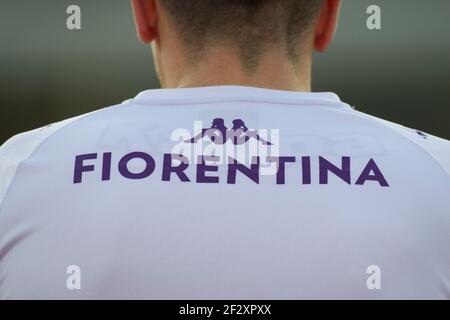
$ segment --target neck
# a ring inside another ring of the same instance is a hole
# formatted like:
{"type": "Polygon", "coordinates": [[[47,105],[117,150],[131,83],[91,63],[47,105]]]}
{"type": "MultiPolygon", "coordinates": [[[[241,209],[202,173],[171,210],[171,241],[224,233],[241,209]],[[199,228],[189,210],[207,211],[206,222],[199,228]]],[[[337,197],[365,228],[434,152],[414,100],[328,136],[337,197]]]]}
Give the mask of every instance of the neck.
{"type": "Polygon", "coordinates": [[[164,73],[164,86],[176,88],[191,87],[199,87],[221,85],[236,85],[258,87],[271,89],[308,92],[311,91],[311,56],[303,57],[299,59],[300,62],[294,65],[286,58],[286,54],[280,51],[268,51],[258,59],[258,66],[251,72],[246,71],[243,67],[240,58],[233,49],[221,48],[217,48],[208,51],[204,58],[194,65],[184,64],[180,64],[181,59],[176,63],[170,65],[177,67],[169,69],[170,73],[164,73]]]}

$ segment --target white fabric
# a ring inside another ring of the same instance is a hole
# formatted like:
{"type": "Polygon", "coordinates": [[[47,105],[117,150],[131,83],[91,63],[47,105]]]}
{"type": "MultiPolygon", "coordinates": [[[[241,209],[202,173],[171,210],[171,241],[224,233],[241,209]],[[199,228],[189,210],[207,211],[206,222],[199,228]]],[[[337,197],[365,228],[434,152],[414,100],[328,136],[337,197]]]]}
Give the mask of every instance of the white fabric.
{"type": "Polygon", "coordinates": [[[394,130],[412,142],[416,145],[422,148],[426,152],[439,164],[446,173],[450,176],[450,158],[449,154],[450,146],[450,141],[425,133],[413,129],[407,128],[398,124],[383,120],[382,119],[374,118],[381,123],[394,130]]]}
{"type": "Polygon", "coordinates": [[[29,158],[36,148],[51,135],[63,127],[78,119],[80,117],[75,117],[69,119],[27,132],[19,134],[5,142],[0,148],[0,175],[1,179],[0,188],[0,206],[13,179],[16,173],[18,168],[23,161],[29,158]]]}
{"type": "Polygon", "coordinates": [[[236,86],[220,86],[192,89],[148,90],[122,104],[14,137],[0,149],[0,299],[110,299],[114,298],[161,299],[341,299],[450,298],[450,149],[448,141],[372,117],[354,110],[332,93],[301,93],[236,86]],[[249,139],[243,145],[265,161],[262,150],[269,149],[275,157],[295,157],[295,162],[287,162],[279,175],[260,164],[257,183],[242,170],[233,171],[228,164],[190,162],[182,172],[189,181],[164,166],[164,154],[195,154],[198,147],[205,156],[212,146],[225,146],[226,152],[241,147],[231,138],[213,143],[210,133],[217,134],[221,120],[215,120],[215,129],[209,130],[214,119],[222,119],[229,133],[238,133],[249,139]],[[373,278],[366,270],[380,270],[380,289],[371,287],[373,278]],[[79,267],[81,289],[73,289],[73,273],[79,267]],[[146,177],[137,177],[152,165],[148,155],[154,162],[154,170],[146,177]],[[148,160],[137,158],[127,161],[123,157],[138,154],[148,160]]]}

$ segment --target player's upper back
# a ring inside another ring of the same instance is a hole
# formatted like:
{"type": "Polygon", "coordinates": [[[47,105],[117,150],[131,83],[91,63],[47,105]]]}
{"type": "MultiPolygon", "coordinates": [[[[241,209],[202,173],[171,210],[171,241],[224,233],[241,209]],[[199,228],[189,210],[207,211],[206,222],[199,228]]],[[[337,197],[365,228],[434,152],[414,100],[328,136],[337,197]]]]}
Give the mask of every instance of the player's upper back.
{"type": "Polygon", "coordinates": [[[16,136],[2,146],[0,152],[0,296],[5,297],[72,297],[213,298],[339,298],[450,297],[450,197],[450,142],[430,135],[357,112],[332,93],[299,93],[244,87],[224,86],[219,87],[146,91],[124,103],[16,136]],[[81,266],[85,279],[82,291],[67,290],[65,269],[71,265],[81,266]],[[384,270],[382,290],[368,290],[366,268],[376,265],[384,270]]]}

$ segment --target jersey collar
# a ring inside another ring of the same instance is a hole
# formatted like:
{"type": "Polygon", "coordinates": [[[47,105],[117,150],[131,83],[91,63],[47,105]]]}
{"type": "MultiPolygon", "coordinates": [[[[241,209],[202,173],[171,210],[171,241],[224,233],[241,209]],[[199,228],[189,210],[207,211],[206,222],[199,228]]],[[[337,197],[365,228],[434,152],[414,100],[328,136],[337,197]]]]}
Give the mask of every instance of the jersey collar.
{"type": "Polygon", "coordinates": [[[214,86],[190,88],[164,89],[158,89],[146,90],[138,94],[134,99],[135,102],[152,104],[159,103],[195,102],[222,101],[262,101],[275,102],[298,103],[302,102],[316,104],[333,104],[351,108],[347,104],[343,103],[335,93],[329,92],[300,92],[241,86],[228,86],[214,86]]]}

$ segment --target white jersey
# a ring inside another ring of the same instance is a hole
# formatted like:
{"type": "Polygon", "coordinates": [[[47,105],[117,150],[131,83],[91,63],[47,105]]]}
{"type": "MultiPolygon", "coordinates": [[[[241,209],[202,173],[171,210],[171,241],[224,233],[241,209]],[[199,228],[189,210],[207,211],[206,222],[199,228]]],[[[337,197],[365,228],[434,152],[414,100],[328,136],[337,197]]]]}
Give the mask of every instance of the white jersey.
{"type": "Polygon", "coordinates": [[[116,299],[339,299],[450,298],[450,142],[439,138],[358,112],[331,93],[302,93],[236,86],[218,86],[201,88],[149,90],[124,103],[18,135],[6,142],[0,149],[0,297],[4,299],[116,299]]]}

